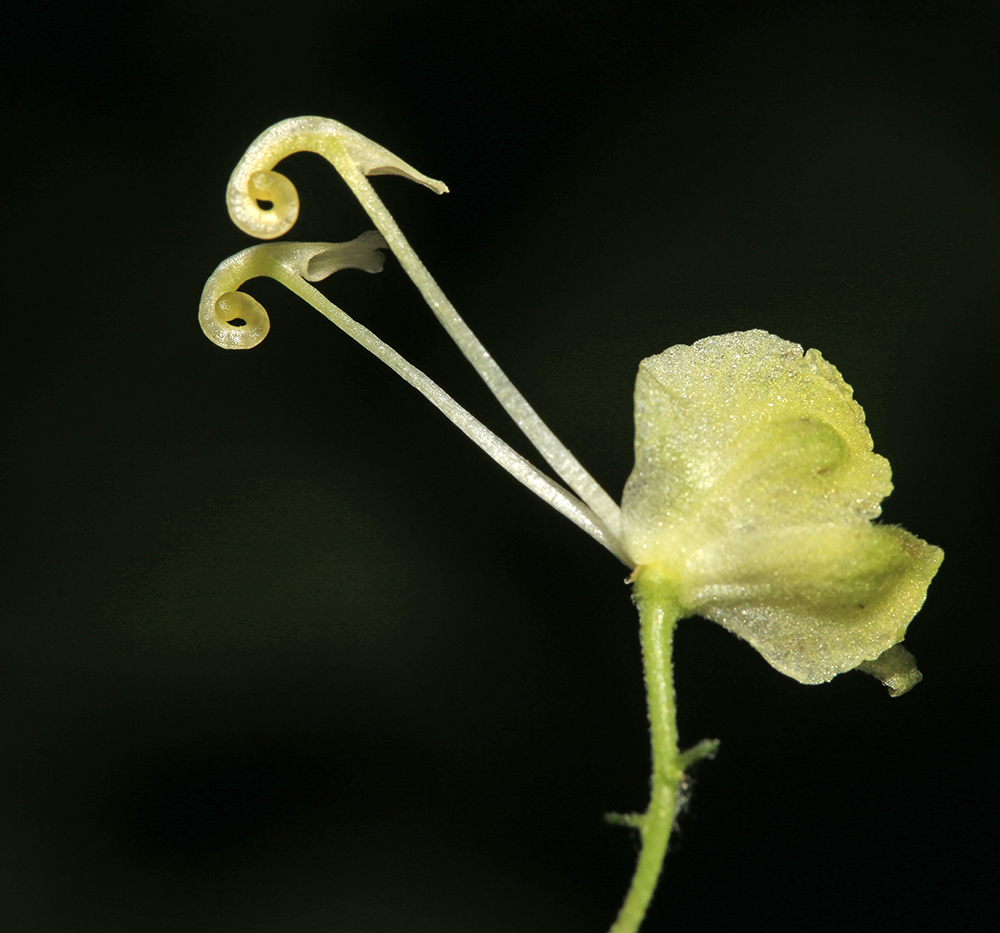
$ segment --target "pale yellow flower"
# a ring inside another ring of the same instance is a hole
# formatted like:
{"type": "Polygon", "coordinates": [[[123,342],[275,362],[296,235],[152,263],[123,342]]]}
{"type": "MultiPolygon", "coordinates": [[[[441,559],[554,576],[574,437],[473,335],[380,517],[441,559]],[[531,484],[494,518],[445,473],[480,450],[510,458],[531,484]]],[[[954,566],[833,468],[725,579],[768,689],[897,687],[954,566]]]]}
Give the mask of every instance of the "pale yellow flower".
{"type": "Polygon", "coordinates": [[[914,660],[901,643],[944,553],[896,526],[876,524],[882,501],[892,490],[889,463],[876,453],[852,389],[820,354],[758,330],[719,336],[672,348],[641,363],[635,389],[635,463],[619,507],[526,401],[447,299],[367,180],[368,175],[399,174],[442,194],[448,188],[337,121],[302,116],[277,124],[257,138],[233,172],[226,197],[232,220],[247,233],[268,241],[288,231],[298,218],[299,196],[290,180],[273,169],[284,157],[304,149],[319,152],[335,167],[378,229],[343,244],[266,244],[245,250],[221,264],[204,288],[200,312],[202,330],[218,345],[232,349],[255,347],[270,329],[266,311],[240,288],[247,279],[266,274],[283,283],[410,383],[503,468],[632,568],[633,592],[639,611],[653,755],[650,803],[645,813],[620,815],[614,821],[639,829],[642,845],[634,878],[611,933],[635,933],[645,914],[663,862],[686,768],[715,751],[718,742],[706,739],[682,754],[678,746],[671,659],[674,624],[683,615],[705,615],[751,643],[773,667],[804,683],[818,683],[855,668],[874,674],[898,697],[921,679],[914,660]],[[445,329],[564,486],[527,461],[420,371],[309,284],[345,267],[378,272],[386,247],[392,251],[445,329]]]}
{"type": "Polygon", "coordinates": [[[641,363],[635,389],[635,466],[623,494],[621,531],[623,547],[636,564],[673,582],[682,611],[710,618],[751,643],[772,666],[804,683],[819,683],[859,666],[869,666],[898,696],[921,678],[908,653],[898,650],[883,659],[881,673],[869,664],[902,641],[944,553],[898,527],[873,523],[892,488],[889,461],[874,453],[864,414],[839,372],[818,353],[758,330],[707,338],[689,346],[676,346],[641,363]]]}

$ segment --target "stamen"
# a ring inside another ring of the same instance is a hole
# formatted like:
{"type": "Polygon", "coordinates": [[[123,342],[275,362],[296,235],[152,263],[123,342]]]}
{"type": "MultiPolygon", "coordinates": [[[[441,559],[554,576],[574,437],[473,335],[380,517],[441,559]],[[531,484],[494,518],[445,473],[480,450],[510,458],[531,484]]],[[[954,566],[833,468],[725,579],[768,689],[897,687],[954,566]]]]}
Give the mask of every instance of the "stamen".
{"type": "Polygon", "coordinates": [[[446,417],[514,477],[631,567],[631,563],[616,534],[582,501],[540,471],[473,416],[426,375],[305,281],[318,281],[343,268],[353,267],[372,272],[380,271],[384,257],[377,250],[386,246],[380,235],[371,231],[346,244],[308,243],[264,244],[249,248],[223,262],[210,277],[203,291],[199,317],[203,331],[214,343],[228,349],[246,349],[258,345],[270,329],[267,311],[249,295],[238,290],[249,278],[269,276],[293,291],[382,361],[435,405],[446,417]],[[232,323],[238,318],[245,324],[232,323]]]}
{"type": "Polygon", "coordinates": [[[620,528],[620,508],[543,421],[478,340],[425,267],[365,176],[397,173],[442,194],[448,190],[443,183],[425,176],[384,148],[336,121],[317,117],[297,117],[275,124],[252,143],[231,177],[227,197],[231,218],[243,231],[261,238],[275,238],[290,229],[298,215],[298,196],[293,184],[284,176],[272,170],[276,162],[298,151],[313,151],[325,157],[335,167],[368,214],[436,317],[511,417],[553,469],[575,491],[615,536],[620,528]],[[272,201],[272,211],[262,211],[256,200],[272,201]]]}

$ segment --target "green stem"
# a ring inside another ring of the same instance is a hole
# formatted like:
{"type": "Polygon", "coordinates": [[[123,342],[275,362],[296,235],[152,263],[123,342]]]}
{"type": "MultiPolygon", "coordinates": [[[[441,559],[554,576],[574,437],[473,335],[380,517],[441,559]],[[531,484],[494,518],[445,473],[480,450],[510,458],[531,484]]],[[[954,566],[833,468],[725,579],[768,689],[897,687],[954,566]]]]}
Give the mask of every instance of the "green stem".
{"type": "Polygon", "coordinates": [[[695,760],[713,754],[717,746],[715,741],[705,741],[684,754],[679,751],[671,655],[674,628],[682,613],[672,582],[644,567],[635,577],[634,596],[639,610],[652,751],[651,793],[649,806],[645,814],[625,821],[640,828],[641,851],[628,893],[610,933],[635,933],[644,919],[660,875],[676,813],[678,790],[683,779],[685,767],[695,760]]]}

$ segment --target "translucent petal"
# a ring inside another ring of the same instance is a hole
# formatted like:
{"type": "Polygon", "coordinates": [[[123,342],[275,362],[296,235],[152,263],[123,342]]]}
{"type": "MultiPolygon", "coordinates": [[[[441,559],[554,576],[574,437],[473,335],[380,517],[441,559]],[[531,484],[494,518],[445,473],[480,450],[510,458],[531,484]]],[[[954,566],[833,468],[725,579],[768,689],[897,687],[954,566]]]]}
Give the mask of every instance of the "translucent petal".
{"type": "Polygon", "coordinates": [[[923,604],[928,586],[943,558],[941,550],[894,526],[864,524],[794,526],[764,534],[748,534],[710,546],[690,560],[681,594],[682,603],[698,614],[716,621],[753,645],[772,666],[804,683],[819,683],[876,658],[903,640],[909,622],[923,604]]]}
{"type": "Polygon", "coordinates": [[[773,666],[803,682],[816,683],[875,659],[901,641],[943,556],[942,552],[899,528],[872,525],[892,487],[888,461],[874,453],[862,410],[837,370],[817,353],[758,330],[709,338],[688,346],[677,346],[642,362],[636,384],[636,462],[622,498],[622,529],[625,546],[637,565],[654,565],[674,579],[684,610],[711,618],[752,643],[773,666]]]}
{"type": "Polygon", "coordinates": [[[836,521],[847,517],[874,518],[880,514],[880,502],[892,489],[888,461],[874,453],[862,410],[838,371],[813,350],[804,355],[801,347],[758,330],[703,339],[692,346],[676,346],[641,363],[636,385],[635,466],[622,496],[625,543],[638,564],[669,560],[692,545],[690,519],[695,516],[704,533],[715,535],[740,527],[782,524],[808,516],[817,521],[836,521]]]}

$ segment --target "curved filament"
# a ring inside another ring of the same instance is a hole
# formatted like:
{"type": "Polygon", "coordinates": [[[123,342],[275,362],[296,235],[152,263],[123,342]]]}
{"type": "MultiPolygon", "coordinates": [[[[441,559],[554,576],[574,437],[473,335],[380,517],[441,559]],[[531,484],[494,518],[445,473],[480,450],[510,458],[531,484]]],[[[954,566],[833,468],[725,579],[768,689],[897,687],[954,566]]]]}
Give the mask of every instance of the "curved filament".
{"type": "Polygon", "coordinates": [[[276,164],[289,155],[304,151],[314,152],[324,156],[340,170],[338,163],[349,163],[364,175],[397,174],[424,185],[439,194],[449,191],[443,183],[424,175],[379,145],[335,120],[312,116],[305,116],[285,120],[269,128],[251,144],[233,172],[227,190],[227,205],[232,221],[244,232],[261,239],[274,239],[289,231],[298,218],[299,200],[295,186],[287,177],[272,170],[276,164]],[[265,210],[260,201],[270,202],[273,206],[265,210]]]}
{"type": "Polygon", "coordinates": [[[379,145],[334,120],[310,116],[284,120],[265,131],[250,146],[231,177],[227,195],[230,217],[243,232],[269,240],[288,231],[298,216],[298,197],[292,182],[272,168],[283,158],[298,151],[312,151],[322,155],[335,167],[376,226],[436,317],[523,433],[556,472],[583,500],[616,536],[620,525],[620,508],[543,421],[465,323],[417,255],[365,176],[383,174],[399,174],[442,194],[448,190],[442,182],[429,178],[379,145]],[[263,210],[258,201],[271,202],[271,210],[263,210]]]}
{"type": "Polygon", "coordinates": [[[312,281],[319,281],[344,268],[355,268],[372,273],[381,271],[384,264],[384,255],[380,250],[387,247],[383,239],[376,231],[368,231],[350,242],[338,244],[322,243],[296,243],[264,244],[246,249],[221,263],[206,282],[200,304],[199,321],[203,331],[214,344],[229,349],[249,349],[260,343],[268,333],[270,325],[266,310],[251,296],[238,290],[245,281],[256,277],[273,276],[276,269],[286,268],[290,274],[312,281]]]}
{"type": "Polygon", "coordinates": [[[383,256],[377,250],[385,245],[380,235],[372,231],[346,244],[302,243],[264,244],[249,248],[221,263],[203,289],[199,318],[203,331],[214,343],[228,349],[246,349],[257,345],[269,331],[268,313],[254,298],[238,290],[248,279],[267,275],[295,292],[414,387],[484,451],[524,485],[630,566],[630,562],[616,535],[582,501],[542,473],[462,407],[426,375],[333,303],[305,280],[317,281],[342,268],[353,267],[372,272],[381,270],[383,256]]]}

